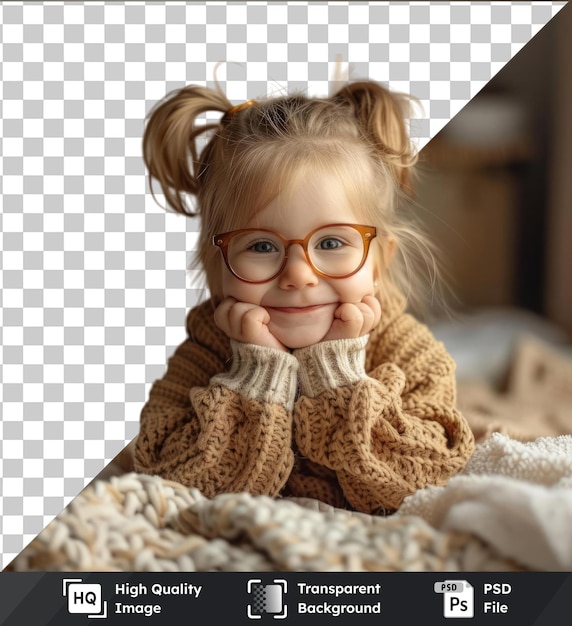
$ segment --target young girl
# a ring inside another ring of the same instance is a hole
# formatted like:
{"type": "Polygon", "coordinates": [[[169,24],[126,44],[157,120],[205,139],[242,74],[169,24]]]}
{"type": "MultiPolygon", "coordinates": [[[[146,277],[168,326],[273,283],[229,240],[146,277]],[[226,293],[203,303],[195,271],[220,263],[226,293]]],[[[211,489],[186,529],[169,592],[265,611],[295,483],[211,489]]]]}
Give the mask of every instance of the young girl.
{"type": "Polygon", "coordinates": [[[396,207],[398,195],[409,188],[409,169],[415,161],[404,122],[405,99],[370,81],[348,84],[330,98],[280,97],[233,106],[221,92],[193,85],[168,95],[151,113],[143,140],[144,158],[151,177],[157,180],[172,210],[192,216],[183,195],[194,195],[201,220],[199,256],[212,298],[190,311],[187,321],[188,338],[173,354],[164,378],[154,383],[142,415],[135,456],[135,470],[157,474],[200,489],[207,497],[226,492],[313,497],[330,504],[370,513],[395,511],[407,495],[428,484],[441,484],[463,467],[474,448],[472,432],[455,407],[454,362],[425,326],[405,312],[405,292],[413,290],[404,271],[409,263],[406,242],[424,240],[401,222],[396,207]],[[196,118],[209,110],[223,113],[219,124],[199,125],[196,118]],[[198,141],[204,131],[211,136],[199,155],[198,141]]]}

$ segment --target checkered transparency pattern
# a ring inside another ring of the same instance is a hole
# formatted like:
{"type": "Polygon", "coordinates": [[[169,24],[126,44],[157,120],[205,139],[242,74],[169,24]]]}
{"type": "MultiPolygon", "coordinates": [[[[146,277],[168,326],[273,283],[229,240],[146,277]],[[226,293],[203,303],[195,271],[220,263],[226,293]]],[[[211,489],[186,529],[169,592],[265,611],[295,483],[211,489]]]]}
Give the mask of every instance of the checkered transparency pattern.
{"type": "Polygon", "coordinates": [[[328,94],[337,58],[349,63],[349,78],[369,77],[419,97],[424,109],[411,123],[411,134],[421,148],[566,3],[560,2],[416,2],[412,3],[360,2],[237,2],[132,2],[123,3],[8,2],[0,4],[1,48],[1,291],[0,552],[5,566],[137,433],[139,414],[152,381],[163,374],[168,356],[183,339],[185,314],[204,294],[195,281],[201,273],[185,271],[197,241],[197,221],[166,213],[155,204],[149,192],[141,156],[141,137],[149,108],[171,90],[192,82],[212,86],[215,68],[221,62],[217,77],[233,102],[301,88],[311,94],[328,94]]]}

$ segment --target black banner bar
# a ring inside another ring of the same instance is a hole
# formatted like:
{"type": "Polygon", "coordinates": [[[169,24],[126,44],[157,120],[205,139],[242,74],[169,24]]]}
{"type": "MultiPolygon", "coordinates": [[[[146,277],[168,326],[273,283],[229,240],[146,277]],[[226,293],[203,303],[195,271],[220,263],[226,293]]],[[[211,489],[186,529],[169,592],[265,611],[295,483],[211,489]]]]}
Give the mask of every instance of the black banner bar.
{"type": "Polygon", "coordinates": [[[467,619],[470,625],[560,626],[572,624],[572,574],[564,573],[295,573],[268,572],[252,573],[81,573],[0,573],[0,626],[36,626],[97,625],[230,623],[234,626],[279,624],[314,625],[333,624],[344,626],[421,623],[434,625],[467,619]]]}

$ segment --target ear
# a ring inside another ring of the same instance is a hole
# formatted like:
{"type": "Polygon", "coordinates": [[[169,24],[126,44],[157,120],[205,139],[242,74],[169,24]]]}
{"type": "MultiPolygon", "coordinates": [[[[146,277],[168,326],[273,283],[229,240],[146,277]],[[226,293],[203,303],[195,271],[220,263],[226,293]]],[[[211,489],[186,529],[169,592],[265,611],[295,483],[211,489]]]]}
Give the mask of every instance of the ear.
{"type": "Polygon", "coordinates": [[[394,256],[397,246],[396,241],[394,237],[388,237],[384,242],[380,244],[381,250],[381,255],[377,257],[374,266],[373,271],[374,285],[376,286],[383,280],[387,270],[394,256]]]}
{"type": "Polygon", "coordinates": [[[397,245],[395,238],[390,236],[387,239],[382,246],[383,252],[382,254],[385,267],[388,267],[392,261],[396,251],[397,245]]]}

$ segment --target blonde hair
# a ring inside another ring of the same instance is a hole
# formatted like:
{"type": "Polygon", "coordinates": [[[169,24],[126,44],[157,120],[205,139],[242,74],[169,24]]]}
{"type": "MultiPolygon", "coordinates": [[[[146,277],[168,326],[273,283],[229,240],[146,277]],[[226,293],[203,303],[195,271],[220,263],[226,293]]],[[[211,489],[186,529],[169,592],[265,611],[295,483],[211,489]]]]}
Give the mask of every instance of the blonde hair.
{"type": "Polygon", "coordinates": [[[342,180],[357,218],[378,228],[380,235],[374,241],[377,266],[383,277],[380,283],[388,295],[393,289],[403,293],[412,301],[422,301],[416,260],[421,260],[433,278],[435,263],[430,244],[417,228],[403,218],[398,208],[411,194],[411,171],[418,158],[408,135],[405,119],[410,112],[411,98],[395,93],[372,81],[360,81],[345,85],[328,98],[310,98],[300,94],[268,98],[244,107],[233,107],[221,90],[191,85],[168,94],[150,113],[143,138],[143,154],[150,178],[158,182],[169,207],[178,213],[201,218],[197,261],[204,267],[207,285],[215,299],[221,297],[221,263],[211,237],[240,227],[281,193],[294,185],[303,176],[315,173],[334,173],[342,180]],[[210,110],[223,114],[219,123],[199,124],[199,117],[210,110]],[[187,194],[196,197],[195,209],[186,202],[187,194]],[[395,258],[389,263],[389,250],[396,248],[395,258]],[[206,138],[206,145],[199,151],[200,140],[206,138]]]}

